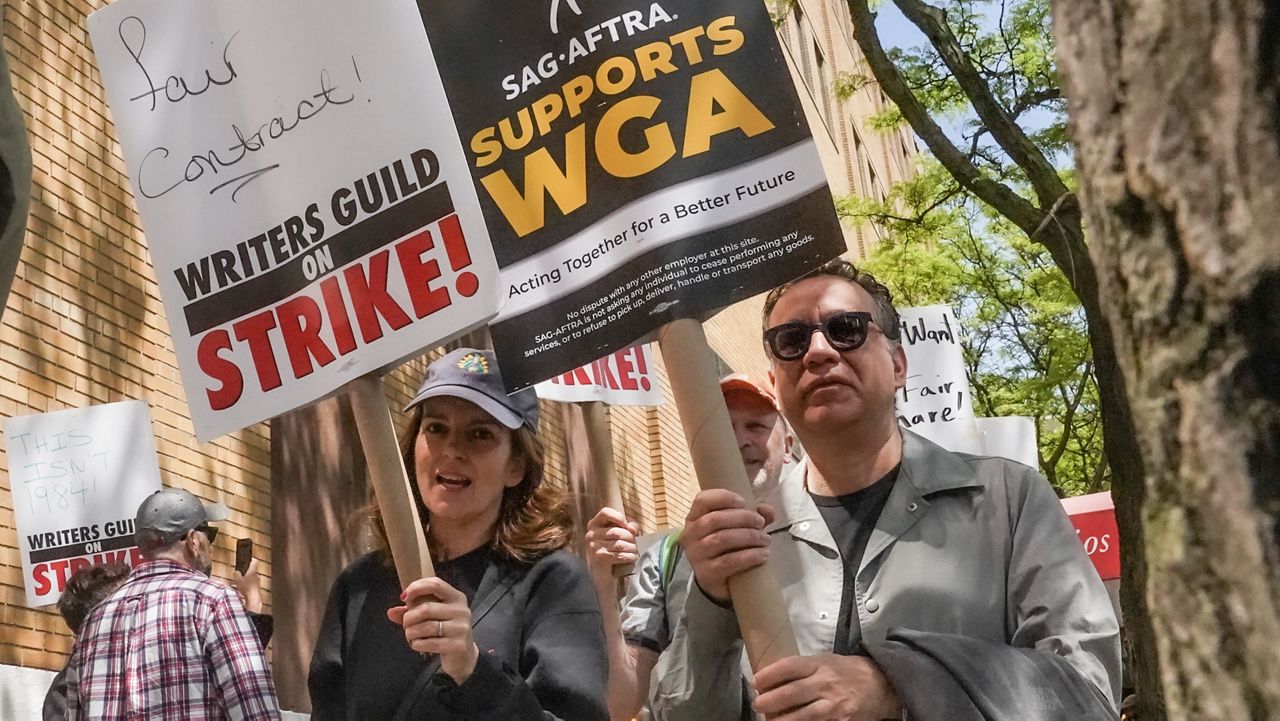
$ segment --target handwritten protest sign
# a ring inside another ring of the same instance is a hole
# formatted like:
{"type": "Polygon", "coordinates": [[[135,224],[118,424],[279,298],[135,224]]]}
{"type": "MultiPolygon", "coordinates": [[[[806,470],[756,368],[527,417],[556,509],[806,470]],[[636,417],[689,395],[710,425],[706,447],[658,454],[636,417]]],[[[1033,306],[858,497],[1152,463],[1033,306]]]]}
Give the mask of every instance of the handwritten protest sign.
{"type": "Polygon", "coordinates": [[[145,401],[125,402],[9,418],[3,421],[6,455],[28,606],[49,605],[59,600],[69,576],[83,566],[110,562],[138,563],[139,559],[134,540],[134,518],[143,498],[161,487],[149,412],[145,401]]]}
{"type": "Polygon", "coordinates": [[[960,328],[949,307],[941,305],[901,309],[900,314],[902,322],[902,344],[907,357],[908,375],[905,386],[898,392],[897,413],[900,424],[950,450],[983,454],[982,440],[977,430],[959,332],[960,328]]]}
{"type": "Polygon", "coordinates": [[[454,99],[453,110],[502,271],[506,305],[490,329],[506,383],[514,390],[565,372],[621,348],[676,318],[699,318],[799,275],[846,250],[826,179],[764,4],[729,0],[598,0],[575,2],[419,3],[446,90],[454,99]]]}
{"type": "Polygon", "coordinates": [[[329,395],[355,377],[387,366],[482,323],[496,312],[501,291],[484,221],[417,9],[409,0],[357,4],[338,0],[215,1],[119,0],[89,17],[89,28],[164,302],[196,433],[204,441],[329,395]]]}
{"type": "Polygon", "coordinates": [[[537,385],[536,390],[540,398],[564,402],[603,402],[610,405],[655,406],[662,404],[662,393],[647,343],[628,347],[537,385]]]}

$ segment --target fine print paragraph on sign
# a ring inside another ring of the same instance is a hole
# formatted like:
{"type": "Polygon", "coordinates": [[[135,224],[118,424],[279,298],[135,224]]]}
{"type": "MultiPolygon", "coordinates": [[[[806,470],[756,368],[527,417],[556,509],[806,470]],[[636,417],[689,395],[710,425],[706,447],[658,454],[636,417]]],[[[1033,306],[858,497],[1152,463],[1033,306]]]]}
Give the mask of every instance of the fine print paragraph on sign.
{"type": "Polygon", "coordinates": [[[668,295],[674,290],[688,288],[780,258],[813,241],[813,235],[800,236],[797,230],[785,236],[768,240],[753,237],[670,262],[647,271],[610,291],[609,295],[565,313],[564,324],[537,337],[540,345],[525,352],[530,356],[568,344],[587,340],[592,333],[613,323],[618,322],[655,299],[668,295]]]}

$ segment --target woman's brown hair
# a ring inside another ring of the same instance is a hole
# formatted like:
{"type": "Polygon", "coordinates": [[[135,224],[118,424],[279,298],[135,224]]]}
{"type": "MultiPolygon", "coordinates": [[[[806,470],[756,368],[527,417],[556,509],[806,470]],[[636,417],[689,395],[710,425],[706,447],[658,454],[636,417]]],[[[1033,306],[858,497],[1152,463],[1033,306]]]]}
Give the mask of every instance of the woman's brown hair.
{"type": "MultiPolygon", "coordinates": [[[[520,483],[504,490],[496,529],[490,547],[501,555],[521,563],[533,563],[546,554],[566,546],[570,542],[573,523],[565,492],[544,482],[544,448],[536,433],[525,425],[512,432],[512,453],[524,459],[525,473],[520,483]]],[[[409,413],[408,421],[400,434],[399,445],[409,479],[409,484],[425,532],[429,527],[430,517],[417,485],[415,466],[415,448],[423,417],[423,404],[419,403],[409,413]]],[[[375,535],[382,549],[390,547],[376,501],[369,510],[375,535]]]]}

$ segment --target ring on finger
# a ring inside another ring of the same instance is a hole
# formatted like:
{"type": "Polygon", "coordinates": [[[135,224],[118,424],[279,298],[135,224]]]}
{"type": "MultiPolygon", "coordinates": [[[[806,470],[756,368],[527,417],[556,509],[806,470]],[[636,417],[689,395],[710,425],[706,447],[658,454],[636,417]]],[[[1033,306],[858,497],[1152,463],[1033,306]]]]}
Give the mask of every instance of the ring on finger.
{"type": "Polygon", "coordinates": [[[442,620],[437,620],[437,637],[444,638],[443,622],[442,620]]]}

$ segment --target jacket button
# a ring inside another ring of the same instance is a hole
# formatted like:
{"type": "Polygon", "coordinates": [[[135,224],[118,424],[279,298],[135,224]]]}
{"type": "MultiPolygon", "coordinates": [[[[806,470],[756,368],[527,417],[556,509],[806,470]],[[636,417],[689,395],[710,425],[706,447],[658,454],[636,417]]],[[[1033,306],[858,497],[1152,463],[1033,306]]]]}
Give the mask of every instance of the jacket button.
{"type": "Polygon", "coordinates": [[[911,502],[907,508],[908,512],[915,512],[919,505],[915,502],[911,502]]]}
{"type": "Polygon", "coordinates": [[[829,614],[826,612],[821,612],[819,613],[819,617],[822,621],[823,620],[827,619],[829,614]]]}
{"type": "Polygon", "coordinates": [[[874,599],[868,599],[865,603],[865,608],[869,613],[873,613],[877,612],[880,606],[878,602],[874,599]]]}

